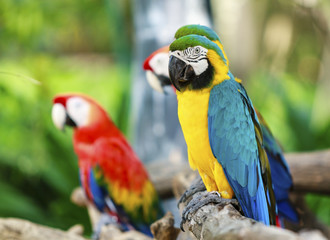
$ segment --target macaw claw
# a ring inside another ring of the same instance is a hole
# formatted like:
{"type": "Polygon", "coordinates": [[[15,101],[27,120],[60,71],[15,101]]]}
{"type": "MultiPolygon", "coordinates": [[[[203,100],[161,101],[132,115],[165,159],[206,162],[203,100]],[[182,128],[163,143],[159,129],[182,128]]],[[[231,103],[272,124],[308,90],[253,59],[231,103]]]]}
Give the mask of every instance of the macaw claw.
{"type": "Polygon", "coordinates": [[[190,213],[194,213],[195,212],[200,208],[206,205],[211,203],[215,204],[224,205],[232,204],[237,210],[241,212],[241,208],[237,200],[238,199],[226,199],[222,198],[220,193],[216,191],[210,192],[205,191],[203,192],[199,192],[194,195],[193,198],[188,204],[185,208],[182,213],[182,217],[180,225],[181,230],[184,231],[183,225],[187,222],[186,221],[191,219],[191,217],[190,213]]]}
{"type": "Polygon", "coordinates": [[[195,193],[205,191],[206,189],[206,188],[200,176],[198,175],[193,181],[191,185],[183,194],[179,200],[177,204],[178,209],[180,204],[185,202],[189,200],[188,199],[192,197],[195,193]]]}

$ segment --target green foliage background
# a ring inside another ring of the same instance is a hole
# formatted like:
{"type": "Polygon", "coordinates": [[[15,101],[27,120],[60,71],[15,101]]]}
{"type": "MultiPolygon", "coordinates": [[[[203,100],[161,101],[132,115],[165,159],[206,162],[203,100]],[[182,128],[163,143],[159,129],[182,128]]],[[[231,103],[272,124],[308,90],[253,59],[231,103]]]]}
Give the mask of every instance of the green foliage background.
{"type": "MultiPolygon", "coordinates": [[[[70,128],[63,133],[54,128],[50,116],[53,96],[57,93],[73,91],[84,92],[95,98],[105,107],[121,130],[127,134],[129,114],[130,88],[130,67],[127,61],[130,59],[132,30],[130,5],[128,1],[115,1],[87,0],[75,1],[59,0],[55,1],[31,0],[0,1],[0,186],[0,217],[20,217],[44,224],[65,229],[77,223],[82,223],[89,233],[90,229],[87,212],[71,203],[69,199],[72,189],[79,185],[76,158],[72,148],[70,128]],[[37,85],[22,77],[12,75],[7,73],[23,74],[38,80],[41,84],[37,85]]],[[[318,65],[310,71],[301,73],[299,65],[307,55],[320,64],[324,43],[316,33],[315,26],[301,25],[297,23],[301,28],[301,34],[290,54],[284,74],[275,74],[268,70],[267,60],[258,62],[245,81],[251,98],[267,121],[286,151],[303,151],[330,148],[330,117],[321,115],[317,117],[323,121],[322,127],[313,121],[315,95],[318,87],[318,70],[318,65]]],[[[330,201],[328,196],[307,195],[307,202],[324,222],[330,224],[330,201]]],[[[292,8],[283,1],[277,1],[277,10],[285,12],[292,8]]],[[[266,14],[271,15],[273,10],[266,14]]]]}
{"type": "Polygon", "coordinates": [[[114,49],[121,49],[123,44],[129,45],[120,39],[122,33],[113,27],[118,21],[122,21],[120,12],[126,13],[124,2],[116,1],[118,14],[114,16],[109,10],[109,2],[98,0],[67,1],[18,0],[14,1],[0,1],[0,106],[0,217],[20,217],[44,224],[65,229],[80,222],[87,230],[87,234],[91,231],[87,211],[74,205],[70,200],[71,191],[79,185],[77,164],[77,160],[72,147],[72,130],[68,129],[63,133],[54,128],[50,117],[53,95],[62,92],[83,92],[95,98],[105,107],[121,130],[126,132],[128,120],[130,69],[128,63],[122,60],[114,49]],[[31,77],[40,81],[40,85],[33,83],[20,75],[31,77]]]}

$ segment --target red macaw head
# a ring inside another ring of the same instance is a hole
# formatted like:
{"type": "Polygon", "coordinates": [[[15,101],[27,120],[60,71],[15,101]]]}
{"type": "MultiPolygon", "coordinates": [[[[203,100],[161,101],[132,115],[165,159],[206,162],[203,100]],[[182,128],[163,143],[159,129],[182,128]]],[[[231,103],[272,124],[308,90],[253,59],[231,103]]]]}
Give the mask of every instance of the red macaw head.
{"type": "Polygon", "coordinates": [[[143,68],[146,72],[146,77],[149,84],[153,89],[159,92],[163,93],[164,91],[163,87],[168,86],[172,85],[171,84],[169,77],[168,69],[169,55],[169,46],[166,46],[159,49],[154,52],[144,61],[143,68]]]}
{"type": "Polygon", "coordinates": [[[53,100],[52,117],[55,126],[60,129],[63,130],[66,125],[76,128],[81,128],[86,127],[105,120],[107,121],[111,120],[109,118],[103,109],[96,101],[89,97],[85,95],[78,93],[69,93],[67,94],[62,94],[55,96],[53,100]]]}

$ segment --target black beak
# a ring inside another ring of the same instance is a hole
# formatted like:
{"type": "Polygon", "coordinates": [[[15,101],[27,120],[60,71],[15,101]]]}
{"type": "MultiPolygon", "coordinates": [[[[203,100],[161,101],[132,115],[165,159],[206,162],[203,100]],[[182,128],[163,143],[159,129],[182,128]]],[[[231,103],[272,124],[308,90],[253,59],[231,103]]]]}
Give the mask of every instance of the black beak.
{"type": "Polygon", "coordinates": [[[162,75],[156,75],[157,77],[160,81],[162,87],[169,86],[171,85],[171,81],[170,81],[169,77],[162,75]]]}
{"type": "Polygon", "coordinates": [[[169,60],[169,72],[170,80],[171,82],[178,91],[180,91],[182,87],[188,86],[192,79],[195,75],[195,73],[192,66],[191,65],[187,65],[185,62],[174,56],[171,56],[169,60]]]}
{"type": "Polygon", "coordinates": [[[165,88],[167,86],[171,86],[172,84],[169,77],[167,76],[161,75],[157,75],[156,73],[156,75],[159,80],[164,94],[167,95],[167,91],[166,93],[165,88]]]}
{"type": "Polygon", "coordinates": [[[76,123],[74,122],[70,116],[66,113],[66,116],[65,125],[72,127],[77,127],[76,123]]]}

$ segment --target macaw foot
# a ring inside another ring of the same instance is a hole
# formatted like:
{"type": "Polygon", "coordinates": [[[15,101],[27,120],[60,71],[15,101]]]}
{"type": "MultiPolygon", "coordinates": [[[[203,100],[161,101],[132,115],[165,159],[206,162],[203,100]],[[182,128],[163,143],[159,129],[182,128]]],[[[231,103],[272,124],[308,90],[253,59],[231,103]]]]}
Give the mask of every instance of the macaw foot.
{"type": "Polygon", "coordinates": [[[187,201],[188,199],[192,197],[195,193],[205,191],[206,189],[206,188],[199,174],[194,180],[191,185],[183,194],[179,200],[177,206],[179,207],[180,204],[187,201]]]}
{"type": "Polygon", "coordinates": [[[189,214],[194,212],[198,210],[200,208],[206,205],[211,203],[215,204],[224,205],[232,204],[235,208],[241,211],[240,205],[236,199],[225,199],[221,197],[220,193],[216,191],[211,192],[203,191],[205,192],[196,193],[193,197],[193,198],[188,204],[185,208],[182,213],[182,217],[180,225],[181,230],[184,231],[183,226],[187,220],[191,220],[189,218],[189,214]]]}
{"type": "Polygon", "coordinates": [[[110,224],[119,226],[117,227],[120,228],[122,227],[118,224],[118,222],[117,218],[106,213],[102,213],[99,220],[96,225],[93,232],[92,237],[93,240],[98,240],[100,237],[101,231],[103,226],[110,225],[110,224]]]}

